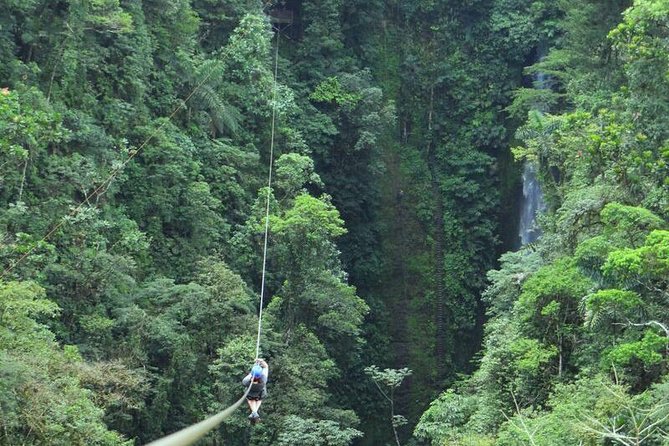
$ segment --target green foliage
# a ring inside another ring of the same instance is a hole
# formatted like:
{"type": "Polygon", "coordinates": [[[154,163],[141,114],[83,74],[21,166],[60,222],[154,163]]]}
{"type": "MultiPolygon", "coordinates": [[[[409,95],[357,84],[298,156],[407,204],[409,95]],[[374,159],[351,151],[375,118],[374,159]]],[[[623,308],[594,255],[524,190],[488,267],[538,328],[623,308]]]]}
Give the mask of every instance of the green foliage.
{"type": "Polygon", "coordinates": [[[622,444],[642,444],[646,441],[650,444],[662,444],[663,439],[662,426],[666,424],[666,395],[661,394],[664,384],[640,395],[631,395],[628,389],[618,384],[613,383],[606,377],[597,376],[592,378],[581,379],[572,384],[560,385],[550,401],[550,411],[516,413],[501,430],[498,440],[495,444],[506,445],[521,445],[530,442],[543,445],[577,444],[594,445],[612,441],[622,444]]]}
{"type": "Polygon", "coordinates": [[[324,239],[332,238],[343,235],[346,231],[343,227],[343,223],[336,208],[335,208],[327,201],[329,197],[324,197],[320,199],[315,198],[307,194],[300,194],[295,199],[293,207],[287,211],[284,217],[274,222],[273,228],[279,235],[284,234],[289,234],[305,239],[312,244],[324,239]]]}
{"type": "Polygon", "coordinates": [[[521,295],[516,305],[515,310],[522,321],[531,326],[530,332],[537,334],[544,340],[558,344],[562,350],[564,341],[563,336],[571,336],[581,320],[575,311],[580,301],[587,293],[592,284],[589,280],[580,273],[570,260],[565,259],[544,267],[539,270],[525,282],[521,295]]]}
{"type": "Polygon", "coordinates": [[[71,0],[57,2],[0,0],[0,251],[6,283],[0,287],[0,442],[11,444],[120,444],[123,436],[146,442],[222,408],[242,390],[238,382],[253,358],[257,297],[260,285],[269,145],[275,140],[276,182],[269,196],[271,214],[262,349],[271,365],[270,397],[262,406],[271,415],[248,436],[242,412],[234,415],[209,441],[229,444],[349,444],[359,438],[358,414],[364,418],[368,445],[403,439],[435,393],[471,366],[486,311],[489,318],[477,371],[432,405],[415,432],[422,440],[453,444],[594,444],[617,441],[610,426],[632,439],[647,425],[658,445],[666,424],[662,418],[666,338],[643,327],[666,325],[668,170],[667,2],[589,0],[581,3],[509,0],[442,2],[196,0],[153,1],[71,0]],[[514,178],[505,153],[517,125],[516,157],[537,163],[550,209],[540,220],[545,233],[537,245],[503,257],[497,267],[498,221],[511,220],[514,178]],[[398,415],[377,415],[374,382],[364,379],[364,364],[405,364],[415,372],[400,391],[404,370],[372,373],[382,387],[397,391],[398,415]],[[264,10],[291,8],[294,24],[273,34],[264,10]],[[598,370],[617,373],[630,389],[591,377],[598,370]],[[277,84],[273,76],[273,43],[279,45],[277,84]],[[272,110],[276,110],[275,133],[270,134],[272,110]],[[317,370],[304,386],[304,370],[317,370]]]}
{"type": "Polygon", "coordinates": [[[375,381],[391,389],[395,389],[400,386],[404,379],[412,374],[411,370],[406,368],[398,369],[386,369],[382,371],[376,366],[373,365],[365,368],[365,373],[371,377],[375,381]]]}
{"type": "Polygon", "coordinates": [[[626,248],[611,252],[602,266],[602,270],[605,275],[619,281],[640,280],[647,280],[664,282],[664,278],[669,271],[669,262],[667,256],[667,248],[669,245],[669,231],[663,230],[655,230],[648,235],[643,246],[636,248],[626,248]]]}
{"type": "Polygon", "coordinates": [[[64,131],[61,126],[60,116],[52,112],[40,110],[35,110],[28,113],[22,112],[22,108],[30,107],[31,96],[38,100],[40,94],[35,91],[28,91],[25,95],[5,88],[0,95],[0,130],[2,134],[0,141],[0,149],[5,160],[9,156],[20,161],[28,157],[31,149],[36,150],[43,150],[49,143],[56,143],[64,138],[64,131]],[[21,98],[25,103],[21,104],[21,98]]]}
{"type": "MultiPolygon", "coordinates": [[[[208,367],[218,357],[216,352],[231,351],[237,344],[226,345],[234,338],[253,331],[256,320],[250,315],[251,307],[248,291],[239,276],[230,271],[225,264],[210,259],[198,265],[201,272],[198,277],[201,283],[178,285],[167,279],[157,279],[144,285],[137,293],[136,304],[119,312],[119,328],[125,331],[124,347],[135,363],[151,370],[150,377],[154,383],[147,407],[142,411],[137,428],[141,428],[143,441],[160,436],[174,429],[175,424],[183,426],[204,416],[213,402],[214,388],[223,385],[211,383],[208,367]],[[169,407],[180,407],[180,411],[174,414],[169,407]]],[[[236,362],[251,357],[252,340],[244,338],[246,347],[243,351],[245,358],[235,357],[236,362]]]]}
{"type": "Polygon", "coordinates": [[[599,314],[610,311],[623,314],[642,305],[643,302],[638,294],[634,292],[615,289],[609,289],[605,290],[600,290],[586,298],[585,301],[586,310],[589,314],[586,318],[592,323],[594,318],[597,318],[599,314]]]}
{"type": "MultiPolygon", "coordinates": [[[[281,421],[309,407],[307,419],[331,439],[328,444],[348,444],[359,435],[356,416],[336,401],[333,383],[359,359],[363,319],[370,309],[347,281],[334,240],[346,233],[341,215],[329,197],[315,198],[307,193],[325,190],[321,167],[309,154],[324,147],[307,147],[322,132],[331,135],[340,132],[331,121],[320,128],[299,125],[309,92],[273,82],[271,46],[272,34],[260,1],[125,2],[102,0],[91,2],[4,2],[0,28],[0,55],[3,83],[0,95],[0,165],[4,166],[0,191],[3,270],[28,253],[8,276],[36,278],[51,300],[22,300],[1,331],[3,344],[34,349],[38,343],[52,357],[69,357],[67,374],[54,358],[27,375],[23,358],[8,357],[3,374],[3,419],[14,420],[3,432],[8,442],[79,444],[78,434],[88,429],[90,443],[121,443],[120,437],[107,431],[101,421],[142,443],[200,419],[240,391],[237,380],[252,356],[255,304],[250,288],[255,287],[261,261],[255,233],[265,206],[252,201],[266,176],[267,148],[272,137],[277,139],[277,201],[271,202],[276,231],[268,285],[281,293],[269,305],[267,326],[263,328],[263,348],[269,349],[277,398],[274,423],[268,423],[275,438],[294,424],[281,421]],[[44,406],[15,389],[41,379],[45,402],[69,385],[56,407],[64,423],[79,423],[72,436],[49,421],[34,427],[20,423],[27,403],[39,411],[44,406]],[[298,371],[315,362],[321,365],[315,389],[295,398],[298,371]],[[51,332],[35,321],[43,310],[58,338],[75,345],[59,355],[51,332]],[[277,111],[276,135],[270,135],[271,108],[277,111]],[[8,328],[21,325],[27,333],[16,338],[8,328]],[[45,441],[41,427],[57,429],[45,441]]],[[[357,101],[346,106],[357,150],[371,150],[383,121],[381,94],[368,71],[336,76],[357,101]]],[[[233,423],[212,436],[218,440],[230,432],[243,445],[242,425],[233,423]]],[[[281,79],[292,80],[291,68],[280,57],[281,79]]]]}
{"type": "Polygon", "coordinates": [[[601,213],[602,222],[613,230],[626,235],[631,245],[637,245],[650,230],[663,228],[667,224],[664,220],[645,208],[639,207],[626,206],[616,203],[610,203],[605,206],[601,213]]]}
{"type": "MultiPolygon", "coordinates": [[[[667,5],[663,2],[652,2],[639,0],[633,3],[624,13],[622,22],[608,34],[615,47],[621,52],[621,57],[624,62],[625,73],[627,81],[627,90],[629,94],[628,105],[632,113],[643,113],[647,135],[657,143],[663,143],[667,136],[666,129],[662,128],[658,119],[660,114],[667,108],[667,102],[663,95],[669,86],[666,75],[667,69],[666,55],[667,51],[664,41],[664,29],[667,12],[667,5]]],[[[657,162],[657,152],[652,149],[650,158],[657,162]]]]}
{"type": "Polygon", "coordinates": [[[344,90],[338,77],[329,77],[316,86],[314,92],[310,95],[310,99],[316,102],[329,102],[334,103],[340,106],[349,107],[353,107],[363,98],[358,94],[348,92],[344,90]]]}
{"type": "Polygon", "coordinates": [[[0,147],[0,163],[3,167],[2,172],[3,187],[1,196],[4,202],[14,202],[21,201],[30,202],[29,197],[32,172],[36,163],[43,159],[49,146],[67,140],[68,132],[62,125],[62,117],[46,104],[40,92],[35,89],[31,89],[19,92],[6,89],[0,93],[0,147]]]}
{"type": "Polygon", "coordinates": [[[623,344],[612,349],[604,356],[603,360],[608,364],[622,366],[629,364],[633,359],[637,359],[646,365],[651,365],[659,363],[664,360],[663,355],[657,350],[665,350],[669,344],[667,337],[659,335],[653,331],[647,330],[641,340],[637,342],[623,344]]]}
{"type": "MultiPolygon", "coordinates": [[[[58,310],[57,304],[44,298],[44,290],[34,283],[24,282],[0,283],[0,374],[2,378],[0,388],[0,432],[0,440],[8,445],[23,442],[39,445],[95,444],[106,445],[130,444],[118,434],[108,429],[102,420],[103,411],[95,405],[91,392],[83,387],[83,362],[76,348],[72,346],[61,347],[56,343],[54,335],[39,319],[56,317],[58,310]]],[[[111,378],[99,376],[106,386],[111,384],[111,378]]]]}
{"type": "Polygon", "coordinates": [[[284,422],[284,428],[278,438],[276,444],[282,446],[287,446],[299,443],[308,446],[346,446],[351,444],[354,439],[362,436],[362,432],[358,430],[350,428],[342,428],[338,423],[328,420],[303,419],[296,416],[288,416],[284,422]]]}
{"type": "Polygon", "coordinates": [[[41,317],[55,317],[59,309],[55,303],[44,298],[44,290],[34,283],[23,283],[11,282],[2,286],[1,294],[2,298],[2,330],[0,338],[3,348],[21,351],[33,348],[33,344],[39,342],[37,346],[48,347],[54,341],[53,336],[48,330],[46,326],[35,320],[41,317]]]}
{"type": "Polygon", "coordinates": [[[289,153],[280,156],[276,163],[276,179],[275,184],[278,189],[282,190],[287,197],[294,197],[304,186],[311,185],[322,187],[323,184],[319,176],[315,171],[314,162],[312,158],[296,153],[289,153]]]}
{"type": "Polygon", "coordinates": [[[132,19],[131,15],[121,9],[120,4],[118,0],[94,0],[89,2],[79,2],[75,1],[71,2],[71,6],[76,13],[80,14],[88,25],[103,32],[120,33],[132,32],[132,19]]]}
{"type": "MultiPolygon", "coordinates": [[[[134,165],[129,169],[128,176],[132,186],[124,190],[122,196],[131,203],[128,210],[131,217],[137,221],[141,222],[140,229],[144,231],[154,240],[151,246],[152,254],[157,263],[155,266],[162,271],[168,271],[181,278],[191,272],[195,261],[206,254],[220,239],[225,223],[219,213],[220,201],[214,197],[208,183],[201,181],[201,163],[191,157],[196,150],[193,142],[171,126],[166,126],[161,132],[153,134],[153,143],[144,149],[140,156],[143,163],[134,165]],[[167,260],[173,255],[178,255],[181,262],[175,263],[167,260]]],[[[155,130],[145,129],[148,133],[155,130]]]]}
{"type": "Polygon", "coordinates": [[[546,347],[542,345],[537,341],[533,339],[523,339],[521,338],[510,344],[510,352],[515,358],[514,365],[520,373],[536,374],[549,364],[557,355],[557,348],[553,347],[546,347]]]}
{"type": "Polygon", "coordinates": [[[493,316],[502,314],[508,312],[513,306],[520,295],[524,281],[541,266],[542,262],[540,256],[532,252],[521,251],[516,253],[510,252],[504,254],[499,258],[501,265],[500,270],[490,270],[487,275],[490,284],[483,293],[483,297],[488,305],[488,312],[493,316]]]}
{"type": "MultiPolygon", "coordinates": [[[[501,268],[488,274],[491,283],[484,295],[489,315],[478,369],[440,397],[425,414],[414,433],[437,444],[475,444],[487,441],[494,445],[633,444],[665,444],[666,396],[661,394],[667,374],[666,359],[667,337],[654,329],[666,330],[667,274],[665,252],[667,196],[664,148],[667,138],[666,127],[659,123],[667,107],[666,2],[634,1],[605,2],[594,0],[582,3],[556,2],[552,18],[544,17],[556,34],[537,49],[537,63],[524,71],[535,78],[534,88],[515,89],[513,104],[505,108],[519,119],[527,116],[515,134],[521,145],[513,149],[516,159],[537,164],[548,208],[539,220],[544,234],[538,242],[525,250],[537,257],[524,259],[521,254],[507,254],[501,258],[501,268]],[[615,376],[615,384],[597,372],[615,376]]],[[[533,2],[538,9],[546,2],[533,2]]]]}
{"type": "Polygon", "coordinates": [[[279,292],[283,299],[277,307],[283,325],[289,330],[297,324],[304,324],[316,332],[321,333],[330,353],[350,359],[351,351],[345,352],[345,347],[357,349],[359,345],[360,327],[369,308],[356,294],[356,290],[344,282],[333,239],[346,233],[338,211],[330,202],[326,195],[318,199],[303,192],[295,198],[291,206],[280,216],[273,219],[271,227],[277,239],[276,259],[286,277],[279,292]]]}
{"type": "Polygon", "coordinates": [[[473,432],[466,426],[482,401],[474,395],[463,396],[456,393],[452,390],[448,390],[440,395],[438,399],[432,402],[430,406],[422,417],[413,434],[418,438],[430,440],[438,444],[448,444],[458,446],[485,446],[494,444],[493,438],[485,434],[473,432]]]}

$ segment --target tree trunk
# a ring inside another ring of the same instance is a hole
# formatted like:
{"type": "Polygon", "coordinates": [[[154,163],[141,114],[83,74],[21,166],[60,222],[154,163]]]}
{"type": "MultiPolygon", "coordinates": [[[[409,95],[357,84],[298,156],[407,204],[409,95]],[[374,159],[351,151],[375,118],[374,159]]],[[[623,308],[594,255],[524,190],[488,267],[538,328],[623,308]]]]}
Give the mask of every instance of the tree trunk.
{"type": "Polygon", "coordinates": [[[562,335],[559,335],[559,361],[558,376],[560,377],[562,376],[563,366],[563,339],[562,335]]]}

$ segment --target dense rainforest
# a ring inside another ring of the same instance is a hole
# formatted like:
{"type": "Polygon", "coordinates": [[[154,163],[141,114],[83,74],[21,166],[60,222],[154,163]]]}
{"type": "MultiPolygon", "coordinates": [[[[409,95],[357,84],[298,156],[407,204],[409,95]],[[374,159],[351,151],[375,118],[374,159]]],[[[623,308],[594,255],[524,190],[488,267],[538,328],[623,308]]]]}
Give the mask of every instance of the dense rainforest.
{"type": "Polygon", "coordinates": [[[669,1],[663,0],[145,0],[0,0],[0,433],[1,445],[140,445],[177,431],[233,404],[245,391],[240,382],[254,364],[260,305],[263,311],[259,351],[269,364],[268,395],[261,408],[262,423],[250,427],[245,410],[239,409],[199,443],[214,445],[400,445],[520,446],[669,445],[669,1]],[[521,216],[531,194],[535,199],[529,224],[521,216]],[[266,275],[263,271],[266,221],[268,225],[266,275]]]}

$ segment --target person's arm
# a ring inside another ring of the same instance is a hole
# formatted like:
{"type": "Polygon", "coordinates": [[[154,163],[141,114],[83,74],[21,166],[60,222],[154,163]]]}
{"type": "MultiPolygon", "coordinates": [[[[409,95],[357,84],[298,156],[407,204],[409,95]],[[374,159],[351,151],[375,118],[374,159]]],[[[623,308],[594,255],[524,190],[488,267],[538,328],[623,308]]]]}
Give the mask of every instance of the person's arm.
{"type": "Polygon", "coordinates": [[[252,378],[250,372],[244,379],[243,377],[242,383],[244,386],[248,386],[250,383],[252,378]]]}

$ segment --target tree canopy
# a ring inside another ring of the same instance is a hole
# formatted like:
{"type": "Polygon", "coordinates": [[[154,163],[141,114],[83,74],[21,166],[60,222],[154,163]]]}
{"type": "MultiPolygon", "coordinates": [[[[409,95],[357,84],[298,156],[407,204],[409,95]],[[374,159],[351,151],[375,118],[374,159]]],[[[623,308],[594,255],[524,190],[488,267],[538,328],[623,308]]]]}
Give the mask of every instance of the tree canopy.
{"type": "Polygon", "coordinates": [[[240,410],[206,437],[204,444],[254,445],[447,444],[457,445],[666,444],[669,430],[667,392],[669,333],[669,76],[669,4],[666,0],[564,1],[530,0],[411,1],[381,0],[0,0],[0,341],[0,444],[143,444],[194,423],[236,401],[254,358],[259,305],[265,305],[259,352],[270,364],[269,396],[262,406],[263,423],[251,428],[240,410]],[[518,232],[524,164],[535,169],[546,205],[535,221],[542,234],[537,241],[519,248],[518,232]],[[263,270],[265,224],[268,228],[266,275],[263,270]]]}

